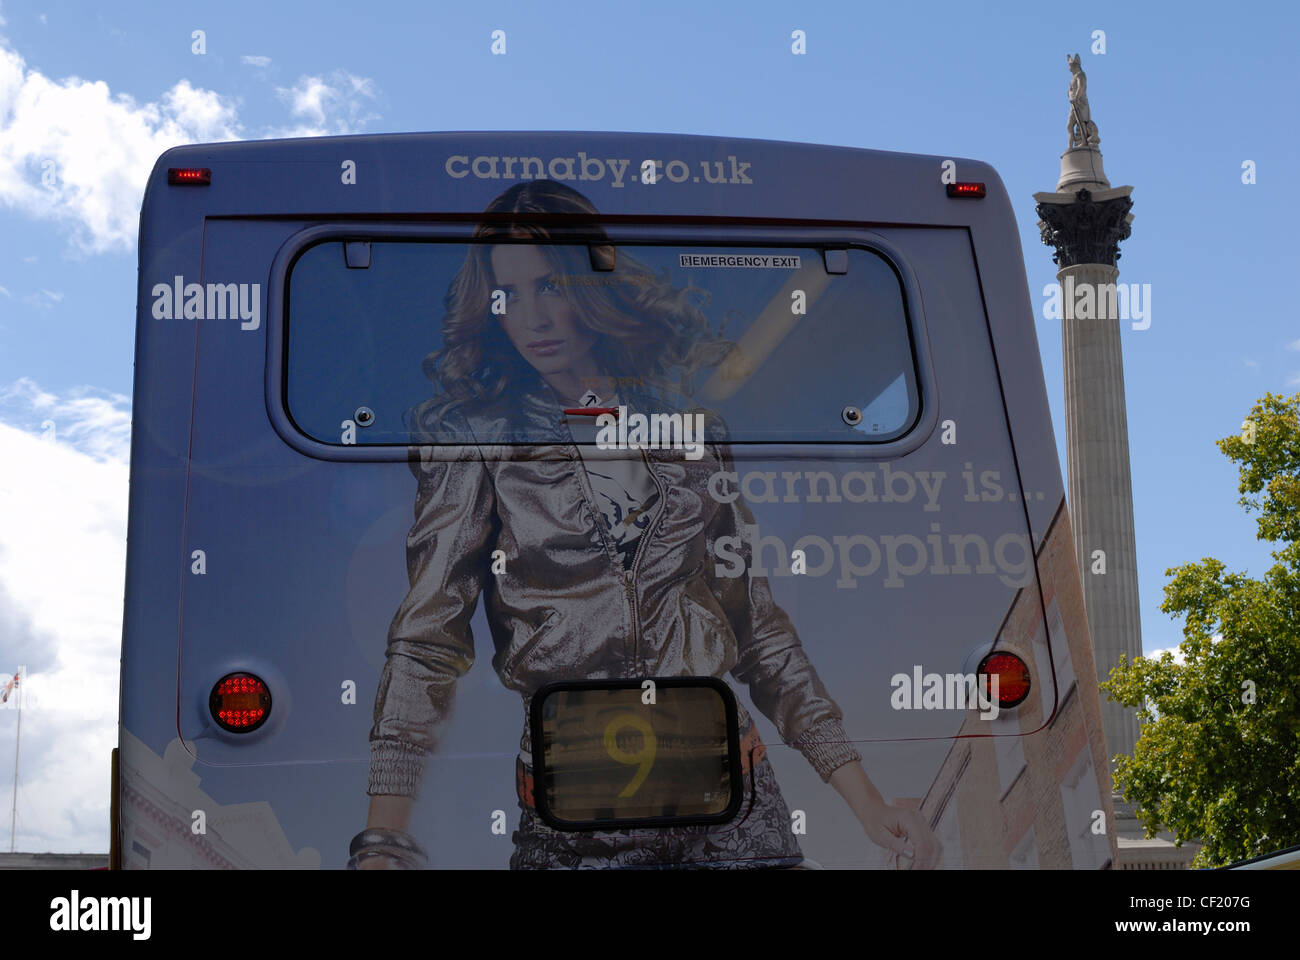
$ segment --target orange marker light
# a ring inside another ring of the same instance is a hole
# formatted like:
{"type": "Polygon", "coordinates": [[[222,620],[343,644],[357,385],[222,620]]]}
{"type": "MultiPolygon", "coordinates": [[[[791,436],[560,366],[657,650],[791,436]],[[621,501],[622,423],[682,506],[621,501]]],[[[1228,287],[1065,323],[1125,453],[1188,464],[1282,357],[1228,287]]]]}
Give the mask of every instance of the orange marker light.
{"type": "Polygon", "coordinates": [[[261,679],[251,674],[235,673],[222,678],[214,687],[210,697],[210,711],[217,724],[227,731],[243,733],[255,730],[263,724],[269,715],[271,704],[269,688],[261,679]]]}

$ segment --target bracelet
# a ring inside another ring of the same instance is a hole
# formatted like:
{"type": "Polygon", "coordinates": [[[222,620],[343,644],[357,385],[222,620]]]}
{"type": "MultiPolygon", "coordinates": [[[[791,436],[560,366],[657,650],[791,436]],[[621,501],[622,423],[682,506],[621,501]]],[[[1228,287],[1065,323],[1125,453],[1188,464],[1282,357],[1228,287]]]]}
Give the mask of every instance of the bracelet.
{"type": "Polygon", "coordinates": [[[367,828],[356,835],[350,843],[348,869],[357,869],[361,863],[376,856],[385,856],[395,861],[401,869],[424,869],[427,865],[427,854],[414,838],[402,831],[379,828],[367,828]]]}

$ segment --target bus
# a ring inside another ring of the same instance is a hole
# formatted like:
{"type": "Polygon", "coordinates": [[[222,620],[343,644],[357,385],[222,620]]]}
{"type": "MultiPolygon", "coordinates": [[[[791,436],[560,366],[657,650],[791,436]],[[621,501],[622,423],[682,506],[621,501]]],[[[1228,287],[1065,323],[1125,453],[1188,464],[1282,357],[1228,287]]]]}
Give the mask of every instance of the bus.
{"type": "Polygon", "coordinates": [[[1272,853],[1258,856],[1229,864],[1218,869],[1229,870],[1300,870],[1300,845],[1294,845],[1272,853]]]}
{"type": "Polygon", "coordinates": [[[119,741],[114,761],[113,866],[120,868],[444,869],[448,868],[1101,869],[1116,863],[1111,791],[1094,662],[1015,218],[1001,179],[985,162],[811,144],[681,135],[569,132],[468,132],[296,139],[180,146],[158,158],[142,204],[119,741]]]}

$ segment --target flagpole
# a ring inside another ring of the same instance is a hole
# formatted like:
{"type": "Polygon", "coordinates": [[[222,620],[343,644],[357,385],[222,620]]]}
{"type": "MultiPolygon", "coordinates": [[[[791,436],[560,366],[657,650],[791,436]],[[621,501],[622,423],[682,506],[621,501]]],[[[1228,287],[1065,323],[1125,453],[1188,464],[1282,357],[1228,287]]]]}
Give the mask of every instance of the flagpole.
{"type": "Polygon", "coordinates": [[[14,853],[15,847],[16,815],[16,806],[18,783],[19,757],[21,724],[21,713],[25,684],[25,667],[19,673],[20,678],[17,685],[19,689],[18,708],[18,715],[16,729],[15,764],[14,774],[13,795],[11,814],[11,832],[10,853],[14,853]]]}

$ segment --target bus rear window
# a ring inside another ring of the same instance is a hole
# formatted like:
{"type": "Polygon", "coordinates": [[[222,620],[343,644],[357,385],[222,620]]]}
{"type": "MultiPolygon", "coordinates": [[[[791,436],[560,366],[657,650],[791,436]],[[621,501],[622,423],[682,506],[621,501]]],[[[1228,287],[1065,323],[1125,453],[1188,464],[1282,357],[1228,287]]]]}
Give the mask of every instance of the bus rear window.
{"type": "MultiPolygon", "coordinates": [[[[305,435],[321,443],[371,445],[554,442],[566,409],[580,406],[680,413],[703,411],[717,420],[730,443],[884,443],[906,434],[921,413],[902,282],[890,262],[867,248],[491,242],[352,240],[317,243],[297,257],[288,278],[284,400],[290,418],[305,435]]],[[[575,429],[577,443],[592,439],[575,429]]]]}

